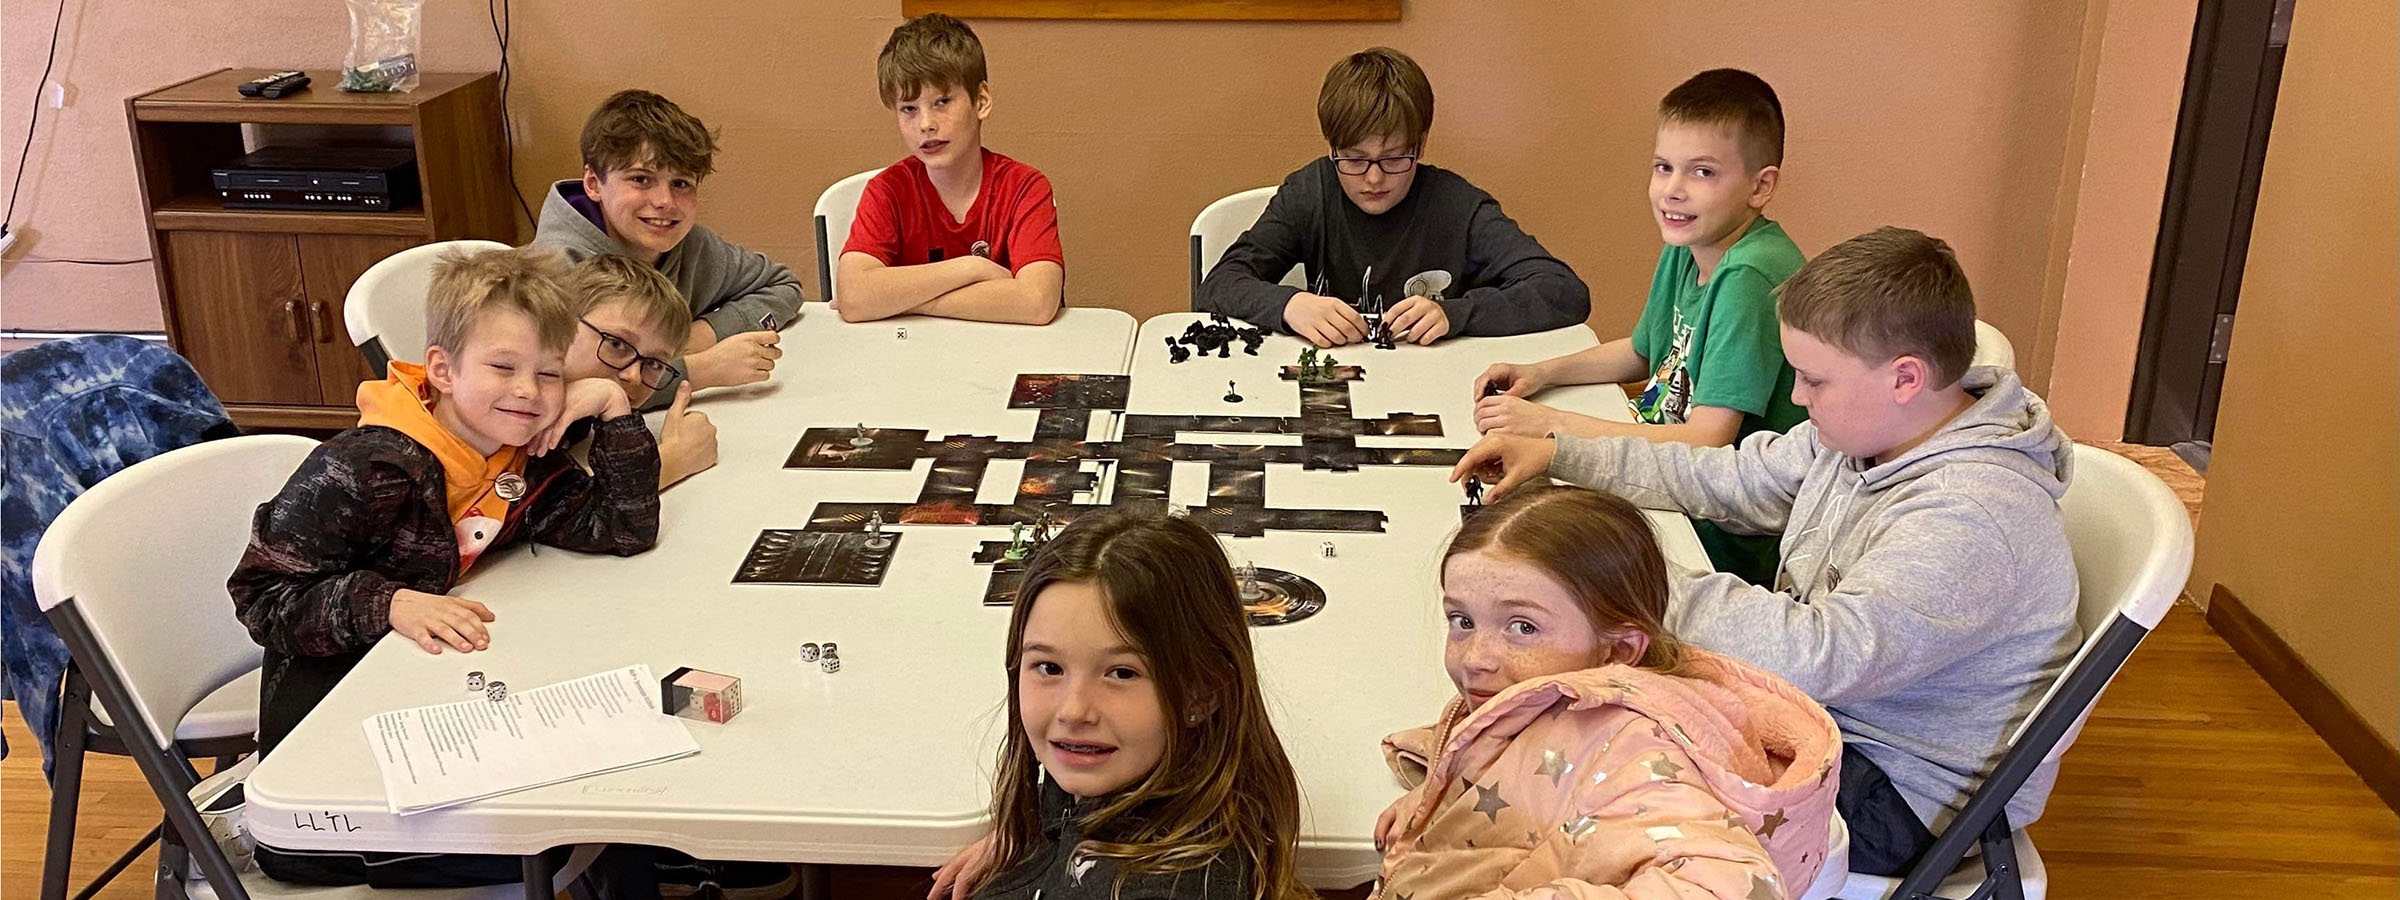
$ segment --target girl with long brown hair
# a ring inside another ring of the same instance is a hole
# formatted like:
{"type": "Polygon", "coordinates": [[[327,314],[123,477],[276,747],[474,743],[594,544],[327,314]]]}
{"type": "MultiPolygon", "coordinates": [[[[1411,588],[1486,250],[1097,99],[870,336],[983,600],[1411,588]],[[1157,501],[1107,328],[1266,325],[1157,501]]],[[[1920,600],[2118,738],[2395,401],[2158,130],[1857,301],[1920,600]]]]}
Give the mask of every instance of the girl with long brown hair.
{"type": "Polygon", "coordinates": [[[1579,487],[1525,487],[1469,517],[1444,554],[1441,578],[1447,632],[1443,662],[1458,691],[1434,725],[1387,737],[1386,754],[1410,791],[1385,812],[1375,831],[1385,856],[1377,896],[1411,900],[1615,898],[1799,897],[1825,863],[1841,742],[1829,714],[1798,690],[1760,669],[1677,642],[1666,626],[1669,586],[1665,562],[1644,514],[1619,497],[1579,487]]]}
{"type": "Polygon", "coordinates": [[[971,895],[982,900],[1293,900],[1309,894],[1296,880],[1293,854],[1300,820],[1297,782],[1264,708],[1248,628],[1231,568],[1215,538],[1198,525],[1174,516],[1102,514],[1084,516],[1040,548],[1029,561],[1010,622],[1006,656],[1011,679],[1007,705],[1012,725],[1000,747],[993,803],[994,833],[941,869],[931,897],[971,895]]]}

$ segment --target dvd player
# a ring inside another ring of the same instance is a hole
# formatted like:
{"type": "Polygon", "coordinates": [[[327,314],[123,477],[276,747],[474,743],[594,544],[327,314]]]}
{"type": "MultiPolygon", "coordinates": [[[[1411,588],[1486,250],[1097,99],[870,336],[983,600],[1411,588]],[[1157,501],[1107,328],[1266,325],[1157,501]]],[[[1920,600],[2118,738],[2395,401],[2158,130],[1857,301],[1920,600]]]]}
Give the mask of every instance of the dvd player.
{"type": "Polygon", "coordinates": [[[384,211],[407,206],[420,199],[414,152],[406,147],[264,147],[213,168],[211,178],[225,208],[384,211]]]}

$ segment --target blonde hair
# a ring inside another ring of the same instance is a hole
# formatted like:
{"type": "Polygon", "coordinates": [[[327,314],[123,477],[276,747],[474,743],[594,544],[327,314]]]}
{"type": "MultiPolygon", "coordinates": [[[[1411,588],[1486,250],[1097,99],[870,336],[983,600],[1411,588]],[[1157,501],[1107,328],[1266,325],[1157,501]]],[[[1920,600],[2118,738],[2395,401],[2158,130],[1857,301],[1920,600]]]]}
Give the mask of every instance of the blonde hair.
{"type": "Polygon", "coordinates": [[[604,303],[620,302],[629,304],[637,321],[655,330],[664,342],[679,350],[687,341],[693,320],[688,302],[672,282],[655,268],[622,255],[599,254],[587,257],[574,265],[569,275],[569,284],[578,302],[577,313],[586,315],[604,303]]]}
{"type": "Polygon", "coordinates": [[[1967,277],[1947,243],[1914,230],[1887,226],[1834,245],[1806,263],[1778,288],[1778,314],[1783,324],[1876,365],[1905,355],[1927,362],[1935,388],[1945,388],[1959,380],[1971,364],[1975,349],[1975,306],[1967,277]]]}
{"type": "Polygon", "coordinates": [[[1376,47],[1353,54],[1336,63],[1325,76],[1316,108],[1321,131],[1330,148],[1336,151],[1357,146],[1369,138],[1382,135],[1399,135],[1411,150],[1421,149],[1434,117],[1434,94],[1425,73],[1409,56],[1389,47],[1376,47]]]}
{"type": "Polygon", "coordinates": [[[895,107],[901,102],[915,97],[924,89],[956,88],[972,93],[989,80],[984,50],[975,33],[963,22],[947,14],[931,13],[908,20],[893,30],[877,57],[876,73],[879,98],[886,107],[895,107]]]}
{"type": "Polygon", "coordinates": [[[561,259],[554,251],[522,248],[487,250],[471,254],[447,251],[435,262],[427,297],[427,343],[454,353],[461,352],[474,326],[493,311],[515,312],[529,317],[535,324],[542,349],[563,352],[573,343],[577,306],[569,297],[561,259]]]}

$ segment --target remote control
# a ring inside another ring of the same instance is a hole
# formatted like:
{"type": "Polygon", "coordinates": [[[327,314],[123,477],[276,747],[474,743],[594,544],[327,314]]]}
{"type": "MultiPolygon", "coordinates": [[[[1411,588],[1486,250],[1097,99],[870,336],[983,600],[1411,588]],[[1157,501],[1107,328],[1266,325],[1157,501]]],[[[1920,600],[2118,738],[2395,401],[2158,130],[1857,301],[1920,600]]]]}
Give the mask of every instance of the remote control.
{"type": "Polygon", "coordinates": [[[311,79],[304,72],[297,70],[287,70],[240,84],[237,91],[244,96],[277,99],[307,86],[311,79]]]}

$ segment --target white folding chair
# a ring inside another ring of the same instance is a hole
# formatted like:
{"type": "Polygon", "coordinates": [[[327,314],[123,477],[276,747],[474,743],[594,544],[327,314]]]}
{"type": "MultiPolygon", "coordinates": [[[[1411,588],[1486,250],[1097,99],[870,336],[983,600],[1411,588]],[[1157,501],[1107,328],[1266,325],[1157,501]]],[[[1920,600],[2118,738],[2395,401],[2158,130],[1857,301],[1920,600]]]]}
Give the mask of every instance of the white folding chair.
{"type": "Polygon", "coordinates": [[[426,298],[434,262],[444,253],[453,250],[470,254],[493,249],[510,249],[509,245],[487,240],[458,240],[431,243],[403,250],[372,265],[355,281],[344,298],[344,320],[350,338],[380,378],[390,360],[423,363],[426,344],[426,298]]]}
{"type": "MultiPolygon", "coordinates": [[[[1214,201],[1202,210],[1192,224],[1190,238],[1190,286],[1193,309],[1197,311],[1199,285],[1225,253],[1262,215],[1278,188],[1271,186],[1242,191],[1214,201]]],[[[1306,288],[1304,267],[1296,265],[1280,282],[1286,286],[1306,288]]]]}
{"type": "Polygon", "coordinates": [[[123,742],[164,808],[167,823],[160,854],[160,896],[355,898],[500,898],[526,893],[515,885],[472,892],[375,892],[367,888],[306,888],[280,884],[254,872],[238,874],[214,841],[192,801],[198,773],[174,748],[176,724],[185,721],[204,698],[260,666],[262,653],[233,614],[225,583],[247,544],[254,507],[275,495],[317,442],[288,434],[226,438],[187,447],[130,466],[76,498],[49,527],[36,551],[32,571],[36,600],[66,642],[76,663],[119,728],[123,742]],[[197,864],[206,881],[183,885],[186,856],[197,864]]]}
{"type": "Polygon", "coordinates": [[[815,205],[814,216],[818,266],[822,297],[829,302],[836,298],[836,273],[841,246],[847,242],[859,201],[868,182],[884,169],[879,168],[858,173],[839,180],[822,192],[815,205]]]}
{"type": "Polygon", "coordinates": [[[2046,871],[2027,834],[2009,824],[2004,808],[2031,774],[2065,754],[2106,685],[2174,603],[2189,575],[2194,537],[2186,508],[2163,482],[2136,463],[2101,449],[2075,446],[2071,485],[2059,505],[2078,574],[2079,592],[2077,619],[2086,636],[2081,648],[2012,737],[2007,753],[1910,872],[1898,879],[1852,873],[1835,896],[1849,900],[1934,897],[2040,900],[2046,895],[2046,871]]]}
{"type": "Polygon", "coordinates": [[[2014,370],[2014,353],[2012,344],[2003,332],[1985,321],[1979,319],[1975,321],[1976,347],[1970,364],[1976,366],[1989,365],[2014,370]]]}

